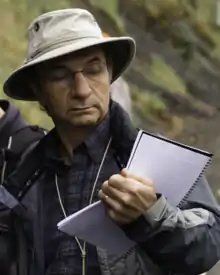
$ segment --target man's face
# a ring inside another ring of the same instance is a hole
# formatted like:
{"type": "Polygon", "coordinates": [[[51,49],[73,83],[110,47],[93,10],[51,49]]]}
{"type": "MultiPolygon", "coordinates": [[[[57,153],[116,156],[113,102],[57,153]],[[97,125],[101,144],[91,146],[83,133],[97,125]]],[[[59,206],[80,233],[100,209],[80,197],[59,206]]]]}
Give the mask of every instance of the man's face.
{"type": "Polygon", "coordinates": [[[49,61],[37,67],[37,72],[40,82],[39,101],[46,109],[49,115],[51,116],[55,123],[60,123],[77,127],[89,127],[94,126],[100,122],[105,116],[108,110],[109,102],[110,74],[107,65],[104,51],[100,48],[92,48],[77,52],[64,57],[49,61]]]}

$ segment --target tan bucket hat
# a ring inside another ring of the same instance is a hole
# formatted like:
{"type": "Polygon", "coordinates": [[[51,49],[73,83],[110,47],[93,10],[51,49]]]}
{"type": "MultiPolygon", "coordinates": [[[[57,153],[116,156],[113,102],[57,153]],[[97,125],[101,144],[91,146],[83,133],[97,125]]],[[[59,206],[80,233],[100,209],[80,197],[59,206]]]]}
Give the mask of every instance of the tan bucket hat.
{"type": "Polygon", "coordinates": [[[36,101],[36,97],[32,91],[28,75],[28,70],[35,65],[54,58],[86,48],[91,46],[109,44],[109,48],[111,52],[113,63],[113,73],[112,82],[114,81],[124,72],[131,62],[135,54],[136,47],[135,42],[131,37],[111,37],[107,38],[103,36],[100,28],[92,14],[86,10],[82,9],[65,9],[63,10],[57,10],[43,14],[32,22],[28,29],[28,51],[26,60],[22,66],[11,74],[4,84],[3,89],[5,94],[15,99],[30,101],[36,101]]]}

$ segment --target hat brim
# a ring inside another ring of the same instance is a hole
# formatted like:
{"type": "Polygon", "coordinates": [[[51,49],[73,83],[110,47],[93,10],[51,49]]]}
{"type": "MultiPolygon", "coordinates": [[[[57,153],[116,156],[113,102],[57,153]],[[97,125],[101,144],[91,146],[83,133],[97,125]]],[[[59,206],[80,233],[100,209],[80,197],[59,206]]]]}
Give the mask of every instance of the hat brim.
{"type": "Polygon", "coordinates": [[[37,100],[35,95],[32,90],[27,72],[33,66],[55,58],[69,54],[89,47],[101,45],[109,45],[110,52],[113,64],[112,81],[113,82],[125,71],[132,61],[135,54],[136,49],[135,42],[132,38],[128,37],[120,37],[118,38],[86,38],[71,42],[64,46],[54,49],[35,58],[32,61],[28,62],[12,73],[9,77],[5,82],[3,88],[5,94],[10,97],[18,100],[33,101],[37,100]]]}

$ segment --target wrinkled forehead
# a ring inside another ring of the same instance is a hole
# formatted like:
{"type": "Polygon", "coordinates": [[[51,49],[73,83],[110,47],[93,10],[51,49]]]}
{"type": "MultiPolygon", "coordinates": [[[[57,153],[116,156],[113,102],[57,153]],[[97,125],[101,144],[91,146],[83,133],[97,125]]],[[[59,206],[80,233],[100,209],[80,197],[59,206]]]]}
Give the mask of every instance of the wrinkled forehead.
{"type": "Polygon", "coordinates": [[[55,66],[60,65],[58,64],[65,65],[71,65],[71,67],[80,67],[86,64],[92,60],[95,59],[102,61],[106,60],[105,59],[105,52],[103,48],[99,46],[94,47],[88,48],[81,50],[77,51],[63,56],[55,58],[46,62],[42,63],[41,69],[48,69],[55,66]]]}

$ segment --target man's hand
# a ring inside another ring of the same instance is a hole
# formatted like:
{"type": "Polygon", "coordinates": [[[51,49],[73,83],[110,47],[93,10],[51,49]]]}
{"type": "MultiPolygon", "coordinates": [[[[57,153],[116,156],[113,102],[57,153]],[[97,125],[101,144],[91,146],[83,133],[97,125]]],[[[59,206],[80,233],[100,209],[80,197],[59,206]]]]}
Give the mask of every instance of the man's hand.
{"type": "Polygon", "coordinates": [[[4,114],[5,112],[4,111],[0,106],[0,119],[4,114]]]}
{"type": "Polygon", "coordinates": [[[130,223],[134,221],[143,214],[156,202],[157,198],[154,185],[150,180],[141,178],[137,176],[128,174],[124,168],[121,173],[111,176],[109,180],[103,183],[102,188],[99,193],[100,199],[105,203],[107,207],[107,211],[110,218],[119,224],[126,224],[130,223]]]}

